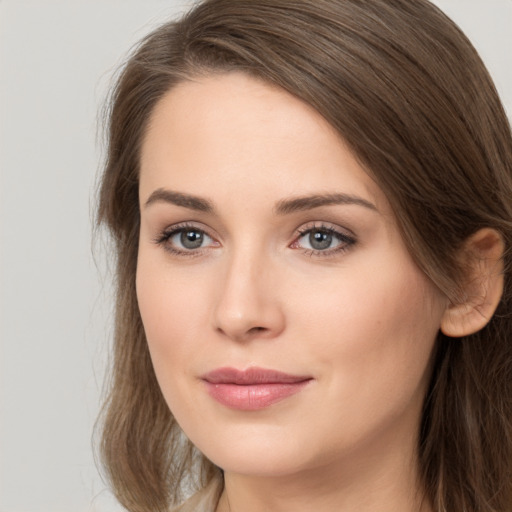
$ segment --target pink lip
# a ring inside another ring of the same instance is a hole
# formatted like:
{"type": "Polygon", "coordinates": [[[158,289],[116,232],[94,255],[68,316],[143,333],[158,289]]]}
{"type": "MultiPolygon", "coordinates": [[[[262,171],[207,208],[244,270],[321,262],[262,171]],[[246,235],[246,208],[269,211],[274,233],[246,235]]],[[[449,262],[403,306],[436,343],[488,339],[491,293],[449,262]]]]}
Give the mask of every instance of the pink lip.
{"type": "Polygon", "coordinates": [[[206,374],[201,378],[205,382],[209,395],[220,403],[230,408],[247,411],[263,409],[297,393],[313,378],[309,376],[298,376],[286,374],[278,371],[252,367],[243,371],[232,368],[220,368],[206,374]]]}

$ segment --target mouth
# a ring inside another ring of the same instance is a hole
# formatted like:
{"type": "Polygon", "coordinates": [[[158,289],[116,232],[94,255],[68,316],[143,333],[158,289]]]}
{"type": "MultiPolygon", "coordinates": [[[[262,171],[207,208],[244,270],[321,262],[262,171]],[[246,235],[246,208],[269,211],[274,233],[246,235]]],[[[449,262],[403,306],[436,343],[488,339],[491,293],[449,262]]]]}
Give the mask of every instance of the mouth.
{"type": "Polygon", "coordinates": [[[252,367],[243,371],[232,368],[220,368],[208,373],[201,378],[204,382],[210,396],[221,404],[229,408],[246,411],[253,411],[263,409],[294,395],[302,390],[307,384],[314,379],[310,376],[300,376],[288,374],[274,370],[252,367]]]}

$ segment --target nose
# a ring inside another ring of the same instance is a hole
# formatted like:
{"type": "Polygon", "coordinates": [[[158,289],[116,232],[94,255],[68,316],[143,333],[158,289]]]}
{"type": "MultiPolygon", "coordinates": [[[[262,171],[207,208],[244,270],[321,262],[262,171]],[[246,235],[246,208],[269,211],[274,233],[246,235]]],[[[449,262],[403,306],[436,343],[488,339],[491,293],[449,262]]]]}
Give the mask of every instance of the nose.
{"type": "Polygon", "coordinates": [[[230,260],[225,271],[219,277],[221,283],[214,312],[215,329],[221,334],[233,340],[242,342],[257,338],[262,339],[270,339],[279,336],[285,327],[285,318],[275,279],[275,274],[268,262],[262,258],[240,255],[230,260]]]}

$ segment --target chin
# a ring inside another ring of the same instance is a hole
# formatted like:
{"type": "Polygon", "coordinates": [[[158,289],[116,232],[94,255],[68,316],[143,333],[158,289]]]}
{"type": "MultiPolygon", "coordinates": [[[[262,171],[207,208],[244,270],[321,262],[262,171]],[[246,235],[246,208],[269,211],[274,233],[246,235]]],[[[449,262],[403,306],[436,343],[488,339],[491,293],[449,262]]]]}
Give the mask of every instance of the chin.
{"type": "Polygon", "coordinates": [[[264,449],[258,448],[258,449],[237,453],[219,452],[214,453],[212,457],[208,457],[213,463],[227,473],[258,477],[282,477],[294,474],[300,471],[308,465],[302,460],[298,460],[298,456],[297,452],[288,454],[281,451],[279,453],[265,452],[264,449]]]}
{"type": "Polygon", "coordinates": [[[246,428],[232,429],[227,428],[221,432],[211,432],[207,439],[194,439],[192,435],[191,440],[202,453],[217,466],[226,472],[263,477],[275,477],[295,473],[306,465],[305,459],[307,458],[304,452],[305,440],[300,440],[287,429],[280,429],[270,425],[260,426],[251,425],[246,428]]]}

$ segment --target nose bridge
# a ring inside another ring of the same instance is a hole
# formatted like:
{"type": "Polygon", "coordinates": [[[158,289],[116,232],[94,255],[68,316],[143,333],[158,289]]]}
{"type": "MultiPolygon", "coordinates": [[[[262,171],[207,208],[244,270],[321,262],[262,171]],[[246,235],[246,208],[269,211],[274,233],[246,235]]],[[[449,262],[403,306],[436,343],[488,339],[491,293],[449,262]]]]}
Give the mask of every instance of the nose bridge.
{"type": "Polygon", "coordinates": [[[226,259],[224,269],[220,276],[219,292],[215,308],[215,326],[218,331],[233,339],[242,340],[256,336],[265,337],[273,337],[280,333],[284,327],[284,318],[276,288],[273,281],[274,270],[270,256],[260,247],[249,240],[244,243],[232,248],[226,259]]]}

